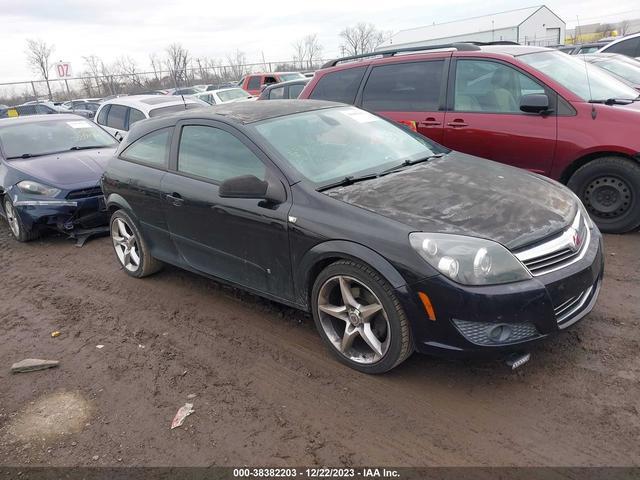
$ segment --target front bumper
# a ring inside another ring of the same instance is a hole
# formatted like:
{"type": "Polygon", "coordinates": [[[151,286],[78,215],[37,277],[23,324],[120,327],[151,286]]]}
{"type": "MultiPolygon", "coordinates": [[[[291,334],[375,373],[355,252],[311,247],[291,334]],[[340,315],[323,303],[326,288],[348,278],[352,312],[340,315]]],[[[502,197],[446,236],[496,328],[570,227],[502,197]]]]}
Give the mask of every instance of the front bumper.
{"type": "Polygon", "coordinates": [[[103,195],[81,198],[71,200],[63,199],[36,199],[32,196],[28,197],[15,197],[13,201],[14,207],[25,227],[32,230],[54,229],[74,237],[82,234],[86,231],[92,231],[108,225],[108,215],[103,195]]]}
{"type": "Polygon", "coordinates": [[[441,275],[423,280],[415,284],[398,289],[397,293],[411,321],[414,343],[417,351],[444,356],[493,355],[525,350],[529,346],[576,323],[593,309],[599,293],[604,271],[602,237],[594,226],[591,241],[583,258],[579,261],[556,271],[517,283],[481,287],[460,285],[441,275]],[[418,296],[418,292],[424,292],[431,300],[436,320],[430,320],[418,296]]]}

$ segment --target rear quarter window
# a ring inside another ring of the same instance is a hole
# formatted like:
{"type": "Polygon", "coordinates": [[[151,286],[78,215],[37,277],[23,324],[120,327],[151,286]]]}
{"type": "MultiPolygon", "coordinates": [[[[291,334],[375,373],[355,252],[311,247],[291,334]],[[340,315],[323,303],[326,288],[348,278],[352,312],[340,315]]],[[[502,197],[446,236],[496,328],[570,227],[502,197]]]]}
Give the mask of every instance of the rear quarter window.
{"type": "Polygon", "coordinates": [[[444,60],[391,64],[374,67],[369,76],[363,91],[362,102],[362,108],[374,111],[434,111],[438,109],[441,89],[444,64],[444,60]]]}
{"type": "Polygon", "coordinates": [[[333,72],[329,72],[321,77],[308,98],[314,99],[333,101],[350,104],[354,103],[357,92],[365,71],[366,67],[358,67],[345,69],[333,72]]]}
{"type": "Polygon", "coordinates": [[[168,161],[171,138],[173,127],[168,127],[150,133],[140,138],[127,147],[120,155],[121,159],[147,164],[152,166],[163,167],[167,165],[168,161]]]}

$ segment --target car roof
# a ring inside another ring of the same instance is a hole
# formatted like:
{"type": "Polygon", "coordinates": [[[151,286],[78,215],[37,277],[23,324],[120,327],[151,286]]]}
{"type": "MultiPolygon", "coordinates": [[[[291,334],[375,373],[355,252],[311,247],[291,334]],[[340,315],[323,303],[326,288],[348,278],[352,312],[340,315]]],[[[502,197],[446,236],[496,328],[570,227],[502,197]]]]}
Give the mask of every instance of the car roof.
{"type": "Polygon", "coordinates": [[[0,128],[10,125],[29,123],[35,123],[56,120],[79,121],[90,121],[83,117],[70,113],[68,114],[53,114],[33,115],[29,115],[0,119],[0,128]]]}
{"type": "Polygon", "coordinates": [[[406,58],[410,59],[415,56],[424,57],[429,57],[433,55],[441,55],[444,53],[453,53],[458,52],[478,54],[484,52],[492,54],[502,54],[516,57],[517,56],[532,53],[547,51],[559,51],[553,48],[513,44],[478,45],[471,42],[459,42],[461,43],[437,46],[411,47],[411,49],[399,49],[397,52],[391,49],[374,52],[355,57],[346,57],[343,59],[337,59],[329,62],[323,66],[322,70],[345,66],[354,67],[361,65],[366,65],[384,60],[388,58],[406,58]],[[466,45],[469,48],[461,48],[466,45]]]}
{"type": "Polygon", "coordinates": [[[206,94],[217,93],[225,91],[234,90],[244,90],[240,87],[236,86],[237,87],[225,87],[216,89],[208,90],[203,91],[196,94],[193,96],[201,96],[206,94]]]}
{"type": "Polygon", "coordinates": [[[128,96],[115,98],[103,102],[103,105],[116,104],[139,109],[147,113],[155,108],[167,106],[179,105],[185,103],[197,103],[187,97],[184,98],[184,103],[181,96],[147,95],[136,95],[132,96],[128,96]]]}

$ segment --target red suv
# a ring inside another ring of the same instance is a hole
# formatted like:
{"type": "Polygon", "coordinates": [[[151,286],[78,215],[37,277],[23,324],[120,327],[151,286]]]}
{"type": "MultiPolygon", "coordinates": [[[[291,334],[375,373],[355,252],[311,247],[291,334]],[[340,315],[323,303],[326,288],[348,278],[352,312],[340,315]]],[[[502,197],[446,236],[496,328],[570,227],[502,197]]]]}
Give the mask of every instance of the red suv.
{"type": "Polygon", "coordinates": [[[252,95],[259,96],[263,88],[268,85],[292,80],[305,79],[306,77],[302,74],[298,72],[275,72],[271,73],[260,73],[250,74],[243,77],[237,85],[247,91],[252,95]]]}
{"type": "Polygon", "coordinates": [[[551,49],[516,45],[496,45],[454,44],[445,49],[405,49],[372,56],[351,57],[330,62],[317,72],[298,98],[323,99],[352,104],[399,122],[452,149],[520,167],[548,176],[568,185],[582,200],[594,220],[603,231],[617,233],[633,230],[640,226],[640,99],[637,92],[600,69],[579,59],[551,49]]]}

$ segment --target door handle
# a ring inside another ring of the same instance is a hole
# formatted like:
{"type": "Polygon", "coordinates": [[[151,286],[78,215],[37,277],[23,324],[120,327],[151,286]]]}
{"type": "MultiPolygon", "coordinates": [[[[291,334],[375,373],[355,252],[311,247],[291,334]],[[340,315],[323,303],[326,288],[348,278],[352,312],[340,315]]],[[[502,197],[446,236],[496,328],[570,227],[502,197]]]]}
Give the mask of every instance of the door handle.
{"type": "Polygon", "coordinates": [[[171,194],[167,194],[165,197],[169,203],[170,203],[175,206],[180,206],[184,203],[184,199],[182,197],[179,193],[174,192],[171,194]]]}
{"type": "Polygon", "coordinates": [[[439,126],[443,124],[432,117],[428,117],[430,118],[427,118],[423,121],[419,122],[419,126],[425,127],[434,126],[439,126]]]}
{"type": "Polygon", "coordinates": [[[447,125],[455,128],[458,127],[465,127],[469,125],[463,121],[465,120],[461,119],[455,119],[451,122],[447,123],[447,125]]]}

